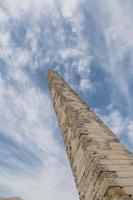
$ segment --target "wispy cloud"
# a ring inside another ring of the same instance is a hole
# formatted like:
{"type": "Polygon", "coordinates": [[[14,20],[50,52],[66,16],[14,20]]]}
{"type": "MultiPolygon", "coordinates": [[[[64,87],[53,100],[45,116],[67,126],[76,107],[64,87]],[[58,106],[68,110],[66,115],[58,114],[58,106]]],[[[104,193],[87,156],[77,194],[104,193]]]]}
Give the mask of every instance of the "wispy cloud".
{"type": "MultiPolygon", "coordinates": [[[[57,124],[52,122],[56,121],[50,98],[43,78],[38,70],[45,68],[43,72],[47,73],[47,67],[43,66],[51,63],[51,59],[56,50],[54,40],[56,43],[56,35],[54,38],[48,33],[52,34],[52,28],[56,27],[56,19],[53,25],[51,19],[49,24],[44,20],[50,15],[51,9],[53,12],[53,1],[49,1],[49,5],[44,1],[26,1],[22,3],[21,1],[15,1],[12,3],[9,1],[5,1],[1,8],[3,12],[1,22],[2,26],[0,30],[0,51],[1,55],[0,66],[1,71],[0,85],[0,110],[1,114],[0,116],[1,124],[0,129],[1,157],[0,161],[1,169],[1,179],[0,184],[1,186],[0,195],[18,195],[26,199],[51,199],[55,198],[60,199],[64,199],[77,198],[77,195],[69,165],[67,161],[60,136],[56,137],[57,131],[57,124]],[[32,14],[33,10],[39,13],[34,16],[32,14]],[[42,11],[46,10],[42,20],[42,11]],[[26,22],[26,16],[29,16],[28,20],[26,22]],[[5,24],[3,24],[3,20],[7,20],[5,24]],[[44,37],[44,43],[41,42],[44,37]]],[[[55,16],[59,12],[55,11],[55,16]]]]}

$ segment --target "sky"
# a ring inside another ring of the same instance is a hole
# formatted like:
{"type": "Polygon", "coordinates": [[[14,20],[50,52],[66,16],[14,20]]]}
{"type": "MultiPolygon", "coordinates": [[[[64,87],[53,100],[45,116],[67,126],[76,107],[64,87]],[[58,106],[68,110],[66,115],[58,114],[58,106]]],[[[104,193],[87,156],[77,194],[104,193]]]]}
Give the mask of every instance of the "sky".
{"type": "Polygon", "coordinates": [[[26,200],[54,200],[77,200],[79,199],[70,167],[65,151],[63,141],[52,105],[47,83],[47,74],[49,68],[58,71],[63,77],[80,96],[114,132],[122,142],[131,151],[133,151],[133,54],[133,42],[132,38],[133,34],[133,0],[39,0],[0,0],[0,196],[19,196],[26,200]]]}

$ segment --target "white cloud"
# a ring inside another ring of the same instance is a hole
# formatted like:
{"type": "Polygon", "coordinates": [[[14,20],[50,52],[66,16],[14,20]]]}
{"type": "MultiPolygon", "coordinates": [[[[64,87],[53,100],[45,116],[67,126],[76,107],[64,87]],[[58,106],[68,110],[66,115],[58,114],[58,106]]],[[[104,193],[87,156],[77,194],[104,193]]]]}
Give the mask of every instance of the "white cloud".
{"type": "MultiPolygon", "coordinates": [[[[107,56],[109,56],[104,59],[109,59],[108,66],[104,67],[106,71],[108,71],[112,77],[114,82],[116,86],[123,95],[124,95],[127,102],[130,106],[131,108],[131,98],[129,88],[129,77],[130,71],[133,71],[132,63],[130,66],[128,64],[124,63],[125,66],[121,66],[123,65],[124,58],[125,59],[129,52],[132,54],[133,44],[132,40],[133,30],[133,23],[131,19],[132,19],[129,7],[125,6],[121,1],[110,0],[106,2],[105,2],[103,7],[102,8],[106,15],[106,12],[109,12],[105,21],[102,22],[106,24],[104,27],[104,32],[106,41],[107,49],[107,56]]],[[[128,1],[126,5],[130,5],[132,4],[131,0],[130,2],[128,1]]]]}
{"type": "Polygon", "coordinates": [[[89,90],[87,89],[91,90],[92,89],[92,85],[90,81],[86,79],[81,79],[80,82],[80,87],[81,91],[86,92],[86,90],[89,90]]]}
{"type": "Polygon", "coordinates": [[[5,23],[7,23],[8,17],[7,15],[1,7],[0,9],[0,21],[1,25],[5,23]]]}
{"type": "MultiPolygon", "coordinates": [[[[6,138],[11,137],[15,144],[26,147],[42,162],[42,167],[35,166],[36,170],[30,169],[21,161],[17,160],[12,151],[9,153],[10,149],[4,150],[1,159],[5,160],[4,154],[10,156],[6,163],[11,168],[10,172],[12,171],[12,167],[17,172],[9,174],[9,171],[1,166],[1,171],[2,171],[0,184],[10,189],[10,195],[17,196],[15,195],[21,196],[25,199],[37,199],[43,200],[44,198],[51,199],[55,198],[67,200],[71,198],[74,199],[78,199],[77,193],[75,188],[74,183],[68,162],[66,161],[65,152],[62,148],[54,135],[55,129],[57,129],[56,124],[52,121],[56,121],[48,94],[37,87],[35,82],[25,69],[26,65],[33,71],[40,67],[39,60],[48,60],[49,56],[42,57],[39,51],[38,41],[40,30],[39,28],[35,28],[32,34],[32,27],[27,34],[26,42],[31,44],[32,51],[25,47],[19,47],[15,45],[10,34],[11,29],[6,29],[0,31],[0,49],[1,57],[6,64],[3,68],[5,67],[5,76],[0,78],[0,122],[1,120],[0,132],[6,134],[6,138]],[[33,59],[37,60],[34,64],[33,59]],[[21,170],[23,174],[21,178],[21,170]]],[[[14,3],[10,8],[14,13],[16,8],[14,3]]],[[[22,6],[23,9],[28,9],[28,4],[22,6]]],[[[23,153],[20,152],[19,156],[23,158],[23,153]]],[[[19,7],[14,17],[16,17],[19,11],[19,7]]],[[[32,157],[27,159],[31,160],[32,162],[32,157]]]]}
{"type": "Polygon", "coordinates": [[[130,151],[133,151],[133,123],[132,118],[128,117],[130,116],[125,116],[116,109],[115,110],[111,104],[108,105],[108,106],[104,108],[103,112],[107,111],[107,114],[100,114],[102,113],[100,109],[95,109],[96,112],[100,117],[107,125],[113,132],[115,134],[121,139],[123,144],[125,144],[130,151]]]}
{"type": "MultiPolygon", "coordinates": [[[[48,12],[49,11],[51,10],[49,10],[53,5],[53,0],[49,0],[48,2],[45,0],[33,0],[33,1],[31,0],[23,1],[23,4],[21,0],[15,0],[11,2],[10,0],[5,0],[4,3],[4,7],[9,10],[8,11],[11,17],[18,19],[25,14],[28,14],[32,12],[33,16],[38,17],[41,13],[42,15],[42,10],[43,12],[45,8],[45,10],[44,14],[48,12]],[[33,10],[35,11],[37,12],[33,12],[33,10]]],[[[32,17],[31,15],[30,17],[32,17]]]]}
{"type": "Polygon", "coordinates": [[[8,30],[1,30],[0,33],[0,49],[1,55],[7,55],[8,53],[9,51],[10,53],[11,48],[10,33],[8,30]]]}
{"type": "Polygon", "coordinates": [[[61,166],[59,162],[55,159],[51,157],[49,157],[47,161],[46,159],[45,169],[41,168],[35,170],[40,170],[36,173],[32,174],[32,178],[27,177],[22,175],[16,176],[17,175],[12,176],[11,174],[2,173],[0,176],[1,180],[0,182],[1,182],[8,187],[12,187],[12,194],[10,195],[16,196],[16,195],[20,196],[24,199],[31,199],[35,200],[38,198],[42,200],[45,198],[49,199],[53,199],[54,198],[60,200],[62,199],[62,194],[60,193],[63,193],[63,199],[66,200],[71,199],[69,198],[75,199],[79,199],[74,197],[77,196],[76,191],[77,190],[73,191],[73,186],[67,178],[67,176],[72,176],[71,171],[66,168],[65,166],[61,166]]]}
{"type": "Polygon", "coordinates": [[[60,50],[60,52],[59,53],[62,58],[63,59],[67,59],[73,57],[81,56],[82,54],[82,52],[77,49],[74,49],[70,48],[68,49],[60,50]]]}
{"type": "Polygon", "coordinates": [[[79,1],[75,0],[62,0],[60,1],[62,5],[62,9],[61,7],[63,15],[65,18],[69,18],[73,17],[73,16],[75,12],[76,10],[77,12],[77,8],[78,4],[77,6],[78,3],[77,2],[79,1]]]}
{"type": "Polygon", "coordinates": [[[127,128],[127,135],[129,140],[132,145],[133,143],[133,121],[129,121],[127,128]]]}
{"type": "Polygon", "coordinates": [[[10,159],[7,160],[9,164],[14,166],[14,170],[17,167],[19,171],[26,175],[20,176],[21,175],[8,174],[5,169],[1,176],[1,184],[4,184],[12,190],[11,195],[17,195],[21,196],[25,199],[34,199],[38,198],[42,200],[45,198],[49,199],[53,199],[55,197],[58,199],[62,199],[62,195],[65,200],[72,198],[76,198],[76,191],[73,184],[72,180],[72,176],[69,169],[68,164],[65,159],[65,153],[59,145],[53,135],[54,128],[53,123],[54,118],[49,97],[34,86],[34,84],[26,74],[24,78],[27,82],[23,82],[23,79],[21,75],[21,69],[17,70],[19,77],[14,79],[18,85],[21,84],[20,91],[15,88],[7,82],[5,83],[1,77],[0,98],[0,110],[1,114],[0,116],[1,126],[0,131],[6,133],[7,138],[8,135],[19,145],[29,146],[33,153],[42,161],[43,165],[39,168],[37,167],[35,171],[26,173],[29,169],[21,162],[16,160],[11,152],[10,159]],[[59,161],[63,158],[64,165],[59,161]],[[64,185],[66,185],[66,189],[64,189],[64,185]],[[39,152],[36,152],[38,148],[39,152]]]}
{"type": "Polygon", "coordinates": [[[109,114],[103,117],[103,118],[105,121],[113,131],[115,134],[119,135],[123,133],[123,130],[124,132],[127,125],[127,121],[123,118],[118,110],[113,110],[109,113],[107,113],[109,114]]]}

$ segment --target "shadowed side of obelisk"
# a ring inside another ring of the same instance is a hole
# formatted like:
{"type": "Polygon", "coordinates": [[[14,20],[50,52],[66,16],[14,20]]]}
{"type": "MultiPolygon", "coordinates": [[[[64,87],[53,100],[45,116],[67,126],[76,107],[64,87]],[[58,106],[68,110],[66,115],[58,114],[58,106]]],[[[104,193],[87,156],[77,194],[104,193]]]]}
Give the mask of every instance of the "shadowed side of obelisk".
{"type": "Polygon", "coordinates": [[[133,157],[131,153],[123,146],[112,132],[80,98],[61,77],[59,74],[53,71],[49,71],[48,76],[48,82],[55,111],[57,116],[58,122],[63,136],[67,154],[69,159],[75,180],[79,193],[81,200],[89,200],[124,199],[132,199],[133,189],[133,157]]]}

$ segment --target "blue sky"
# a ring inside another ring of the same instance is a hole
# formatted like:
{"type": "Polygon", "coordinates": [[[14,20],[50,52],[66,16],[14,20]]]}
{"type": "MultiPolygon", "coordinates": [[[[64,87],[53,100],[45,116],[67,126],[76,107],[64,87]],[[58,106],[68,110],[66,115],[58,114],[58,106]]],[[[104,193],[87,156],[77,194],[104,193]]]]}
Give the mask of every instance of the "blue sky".
{"type": "Polygon", "coordinates": [[[47,72],[49,68],[56,70],[63,76],[89,106],[93,108],[96,112],[130,150],[133,151],[133,93],[132,89],[133,85],[133,44],[132,40],[133,32],[133,0],[127,0],[48,0],[50,1],[42,0],[0,0],[0,156],[0,196],[20,196],[25,200],[54,200],[52,199],[61,200],[78,200],[77,190],[76,190],[69,164],[66,156],[62,138],[58,126],[49,93],[47,83],[47,72]]]}

